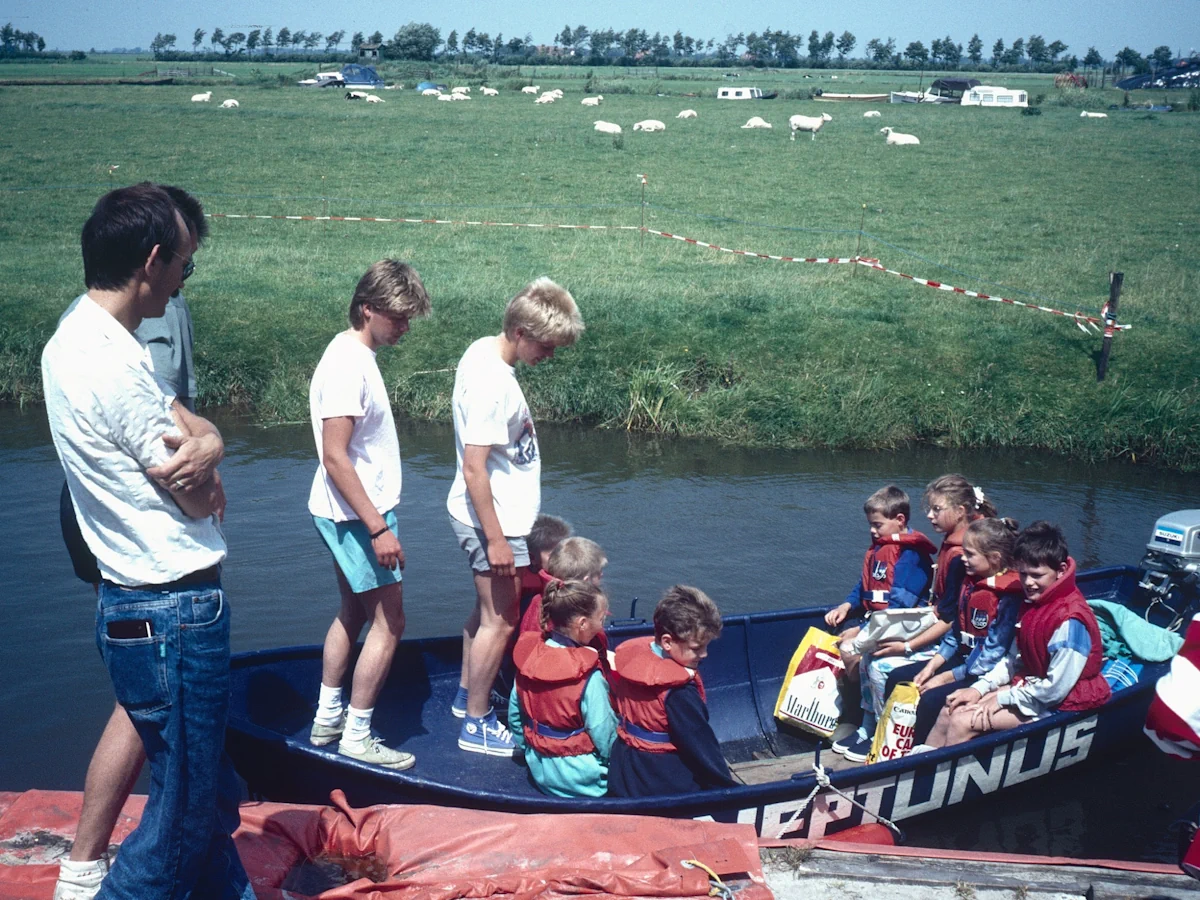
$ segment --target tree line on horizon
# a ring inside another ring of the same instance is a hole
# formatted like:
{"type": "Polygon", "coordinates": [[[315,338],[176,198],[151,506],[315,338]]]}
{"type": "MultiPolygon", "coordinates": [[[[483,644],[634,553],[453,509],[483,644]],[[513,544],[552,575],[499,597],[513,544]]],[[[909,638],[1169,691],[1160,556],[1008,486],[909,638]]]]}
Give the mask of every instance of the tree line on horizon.
{"type": "MultiPolygon", "coordinates": [[[[429,23],[409,22],[387,40],[379,29],[368,36],[359,30],[349,38],[349,51],[356,56],[363,44],[377,46],[384,58],[399,60],[642,66],[728,66],[797,68],[820,68],[851,63],[867,68],[1006,69],[1058,71],[1116,66],[1139,73],[1171,65],[1175,58],[1169,46],[1161,45],[1145,55],[1127,46],[1107,61],[1093,45],[1080,60],[1061,40],[1046,41],[1041,35],[995,40],[987,55],[983,39],[976,33],[964,44],[947,37],[910,41],[902,50],[893,37],[869,39],[858,57],[850,56],[859,44],[855,34],[811,31],[808,36],[775,29],[728,34],[724,40],[697,38],[678,30],[672,35],[632,28],[624,30],[565,25],[550,45],[536,44],[528,33],[521,37],[494,36],[473,27],[462,33],[452,29],[443,41],[440,30],[429,23]]],[[[246,32],[196,28],[191,37],[192,52],[177,49],[178,37],[172,33],[157,33],[149,48],[157,59],[201,59],[252,56],[315,58],[343,57],[347,31],[326,33],[286,28],[255,28],[246,32]]],[[[45,54],[45,40],[33,32],[20,32],[9,23],[0,30],[0,54],[9,56],[45,54]]]]}

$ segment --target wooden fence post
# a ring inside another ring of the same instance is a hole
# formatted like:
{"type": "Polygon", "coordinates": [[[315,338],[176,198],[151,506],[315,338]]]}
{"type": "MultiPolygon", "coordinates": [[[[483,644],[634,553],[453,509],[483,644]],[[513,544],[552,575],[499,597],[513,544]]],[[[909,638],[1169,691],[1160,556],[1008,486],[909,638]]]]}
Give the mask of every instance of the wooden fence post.
{"type": "Polygon", "coordinates": [[[1123,272],[1110,272],[1110,292],[1109,299],[1102,312],[1105,324],[1102,347],[1097,364],[1097,381],[1102,382],[1105,377],[1109,359],[1113,337],[1115,332],[1117,309],[1123,281],[1123,272]]]}

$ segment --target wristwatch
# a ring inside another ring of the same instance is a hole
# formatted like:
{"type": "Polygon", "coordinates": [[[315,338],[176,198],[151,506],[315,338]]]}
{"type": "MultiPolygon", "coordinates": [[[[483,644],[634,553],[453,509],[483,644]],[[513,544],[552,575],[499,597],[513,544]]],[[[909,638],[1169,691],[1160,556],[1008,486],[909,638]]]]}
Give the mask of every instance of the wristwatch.
{"type": "Polygon", "coordinates": [[[913,652],[911,645],[909,641],[905,641],[904,646],[905,656],[911,656],[913,652]]]}

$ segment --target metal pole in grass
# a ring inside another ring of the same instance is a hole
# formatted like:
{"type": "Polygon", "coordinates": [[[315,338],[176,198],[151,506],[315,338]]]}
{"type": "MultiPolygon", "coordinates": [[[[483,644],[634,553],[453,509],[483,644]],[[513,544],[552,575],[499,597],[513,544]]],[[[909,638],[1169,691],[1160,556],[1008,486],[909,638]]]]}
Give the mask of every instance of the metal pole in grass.
{"type": "Polygon", "coordinates": [[[1102,382],[1105,377],[1114,334],[1116,329],[1117,319],[1117,308],[1123,281],[1123,272],[1110,272],[1110,293],[1108,301],[1100,312],[1105,324],[1102,345],[1097,364],[1097,381],[1102,382]]]}
{"type": "Polygon", "coordinates": [[[325,174],[320,177],[322,181],[321,192],[322,196],[321,196],[323,207],[323,215],[328,218],[329,212],[328,199],[325,193],[325,174]]]}
{"type": "Polygon", "coordinates": [[[865,213],[867,206],[864,202],[862,206],[860,221],[860,227],[857,234],[856,241],[856,247],[854,257],[855,261],[852,272],[852,277],[856,277],[858,268],[857,262],[860,257],[861,239],[863,232],[863,228],[865,224],[865,213]]]}
{"type": "Polygon", "coordinates": [[[645,225],[645,191],[647,183],[647,179],[645,174],[638,174],[641,186],[641,224],[640,228],[641,242],[640,249],[644,249],[644,240],[646,232],[645,225]]]}

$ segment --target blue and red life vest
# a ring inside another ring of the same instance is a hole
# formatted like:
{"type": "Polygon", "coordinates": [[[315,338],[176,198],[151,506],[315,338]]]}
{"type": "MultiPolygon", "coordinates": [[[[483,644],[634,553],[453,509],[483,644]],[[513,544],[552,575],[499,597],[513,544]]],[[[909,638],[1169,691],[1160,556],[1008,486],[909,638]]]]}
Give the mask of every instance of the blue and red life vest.
{"type": "Polygon", "coordinates": [[[909,531],[905,533],[882,537],[874,541],[864,556],[862,579],[863,608],[868,613],[888,607],[887,599],[877,602],[872,599],[872,591],[890,591],[894,580],[896,562],[905,550],[914,550],[924,558],[931,558],[937,550],[932,543],[922,532],[909,531]]]}
{"type": "Polygon", "coordinates": [[[614,692],[619,720],[618,735],[629,747],[653,753],[675,752],[678,748],[670,741],[665,701],[669,690],[694,681],[702,699],[706,699],[704,686],[699,672],[688,668],[669,658],[660,657],[652,648],[655,638],[643,637],[628,640],[619,645],[615,652],[615,667],[619,676],[614,692]]]}
{"type": "Polygon", "coordinates": [[[997,616],[1002,596],[1006,594],[1021,594],[1022,590],[1019,577],[1014,571],[1004,570],[994,575],[980,578],[965,577],[960,594],[958,627],[964,647],[973,648],[986,636],[997,616]]]}
{"type": "Polygon", "coordinates": [[[514,648],[513,656],[517,669],[515,684],[520,705],[524,713],[524,736],[527,743],[544,756],[559,757],[580,755],[595,751],[595,745],[585,727],[581,707],[582,695],[591,672],[600,666],[600,656],[593,647],[549,647],[541,633],[527,632],[520,635],[514,648]]]}

